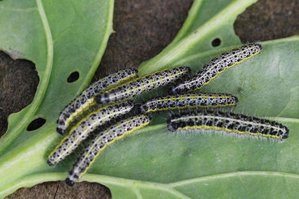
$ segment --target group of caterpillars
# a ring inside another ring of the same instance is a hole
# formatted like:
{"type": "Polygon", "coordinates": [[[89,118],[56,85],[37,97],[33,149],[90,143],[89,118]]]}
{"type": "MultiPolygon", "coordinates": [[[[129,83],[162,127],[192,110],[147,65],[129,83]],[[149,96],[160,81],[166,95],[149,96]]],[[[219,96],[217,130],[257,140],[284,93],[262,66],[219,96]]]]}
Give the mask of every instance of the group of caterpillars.
{"type": "Polygon", "coordinates": [[[136,69],[125,69],[105,77],[92,84],[69,104],[65,108],[61,113],[57,122],[57,132],[66,136],[50,155],[48,159],[48,165],[55,165],[64,159],[76,149],[80,143],[88,138],[90,142],[88,146],[75,163],[66,180],[67,185],[73,185],[85,173],[96,158],[108,145],[149,124],[151,120],[151,113],[162,111],[176,110],[185,109],[185,110],[171,115],[168,119],[168,129],[171,131],[183,131],[195,130],[199,132],[208,130],[270,138],[281,140],[288,137],[288,128],[276,122],[235,113],[229,112],[222,112],[216,109],[211,109],[231,106],[235,106],[239,100],[236,97],[229,94],[218,94],[190,93],[208,83],[223,71],[242,61],[259,53],[262,48],[260,44],[247,44],[238,49],[235,49],[216,58],[202,68],[202,70],[190,78],[190,67],[176,67],[172,69],[160,71],[143,77],[138,77],[136,69]],[[134,97],[138,96],[143,93],[166,85],[172,85],[169,90],[171,95],[154,98],[140,105],[134,103],[134,97]]]}

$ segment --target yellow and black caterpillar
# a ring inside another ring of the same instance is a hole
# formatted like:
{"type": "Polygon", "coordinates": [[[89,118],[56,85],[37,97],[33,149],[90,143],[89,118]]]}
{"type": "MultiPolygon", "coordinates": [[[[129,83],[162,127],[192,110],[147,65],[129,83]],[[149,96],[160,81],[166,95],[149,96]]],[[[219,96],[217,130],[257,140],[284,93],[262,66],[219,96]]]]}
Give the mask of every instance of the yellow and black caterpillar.
{"type": "Polygon", "coordinates": [[[207,84],[213,79],[226,69],[231,67],[257,54],[261,51],[262,48],[260,44],[248,44],[241,47],[242,48],[235,49],[230,52],[224,53],[220,56],[211,60],[212,61],[207,64],[206,64],[200,72],[195,75],[190,79],[186,80],[179,84],[174,86],[171,88],[171,92],[175,94],[181,93],[185,93],[192,90],[198,89],[204,85],[207,84]]]}
{"type": "Polygon", "coordinates": [[[229,94],[215,94],[200,93],[196,94],[191,94],[177,95],[161,97],[158,97],[150,100],[141,105],[141,111],[144,113],[148,113],[162,111],[176,110],[180,109],[199,108],[216,108],[234,106],[236,105],[238,101],[237,97],[233,96],[229,94]]]}
{"type": "Polygon", "coordinates": [[[84,174],[95,159],[99,154],[102,151],[109,145],[118,140],[149,124],[150,120],[149,116],[143,115],[137,115],[126,119],[125,119],[115,124],[110,126],[106,129],[104,131],[100,131],[95,134],[97,134],[91,141],[90,145],[86,148],[84,152],[77,161],[70,172],[68,178],[66,179],[66,183],[71,186],[78,180],[80,176],[84,174]]]}
{"type": "Polygon", "coordinates": [[[288,138],[289,131],[287,127],[277,122],[245,115],[228,112],[224,112],[216,110],[204,110],[200,111],[186,112],[172,115],[168,121],[168,129],[171,131],[177,131],[200,130],[209,130],[220,131],[226,133],[233,133],[241,135],[246,135],[270,138],[277,140],[282,140],[288,138]]]}
{"type": "Polygon", "coordinates": [[[121,100],[132,98],[144,92],[152,90],[156,88],[162,87],[183,77],[189,73],[191,68],[187,67],[177,67],[175,68],[157,72],[131,81],[126,84],[122,85],[107,92],[103,94],[96,96],[96,99],[97,103],[101,104],[105,104],[116,101],[121,100]]]}

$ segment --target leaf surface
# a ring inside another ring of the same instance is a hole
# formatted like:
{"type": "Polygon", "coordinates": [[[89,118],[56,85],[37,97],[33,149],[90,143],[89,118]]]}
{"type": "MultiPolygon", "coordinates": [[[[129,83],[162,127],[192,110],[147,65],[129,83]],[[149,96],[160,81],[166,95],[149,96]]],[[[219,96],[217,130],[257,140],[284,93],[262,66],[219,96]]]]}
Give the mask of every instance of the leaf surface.
{"type": "Polygon", "coordinates": [[[55,131],[56,121],[59,113],[67,103],[68,103],[83,89],[88,85],[94,73],[98,66],[107,44],[108,39],[112,31],[112,27],[113,1],[105,0],[78,1],[72,2],[63,0],[56,3],[46,0],[35,0],[25,1],[9,0],[11,1],[0,1],[0,49],[6,52],[14,59],[26,59],[31,61],[35,64],[39,79],[39,84],[34,98],[32,103],[18,113],[10,115],[8,129],[4,136],[1,137],[0,144],[0,168],[1,172],[0,191],[0,197],[9,193],[19,187],[14,185],[18,179],[29,175],[33,172],[45,167],[43,163],[50,148],[50,143],[55,144],[60,138],[55,131]],[[29,124],[37,118],[42,118],[47,121],[42,127],[32,132],[26,130],[29,124]],[[74,82],[70,83],[66,80],[74,72],[79,73],[79,79],[74,82]],[[8,170],[14,169],[13,174],[8,177],[8,170]]]}
{"type": "MultiPolygon", "coordinates": [[[[284,39],[262,42],[264,49],[262,53],[223,73],[201,90],[208,92],[226,92],[236,95],[241,103],[233,111],[274,119],[283,123],[290,128],[290,136],[285,142],[281,143],[249,138],[238,138],[231,136],[199,134],[180,134],[168,132],[165,123],[161,120],[159,124],[149,126],[126,138],[108,147],[98,159],[82,180],[104,184],[110,188],[113,198],[289,198],[297,198],[299,183],[299,162],[297,158],[299,154],[298,136],[299,128],[299,90],[297,77],[299,76],[299,36],[284,39]]],[[[171,44],[160,54],[142,65],[139,72],[145,74],[174,65],[186,65],[191,66],[194,72],[198,70],[213,57],[240,44],[239,40],[234,34],[232,25],[237,15],[255,1],[220,1],[215,8],[213,1],[194,1],[190,14],[183,27],[171,44]],[[211,41],[216,37],[221,39],[221,45],[217,47],[211,46],[211,41]]],[[[10,179],[0,183],[0,192],[1,196],[11,193],[19,187],[30,186],[47,181],[64,180],[75,158],[70,156],[66,161],[54,168],[47,166],[46,161],[47,156],[59,139],[55,132],[55,115],[52,120],[47,118],[48,123],[30,137],[25,134],[24,130],[3,149],[4,153],[0,158],[1,179],[5,179],[5,173],[13,173],[10,179]]],[[[68,98],[61,101],[62,96],[57,96],[45,104],[43,99],[37,110],[52,111],[58,103],[56,115],[69,100],[89,82],[81,86],[75,85],[68,98]]],[[[54,84],[52,93],[50,87],[44,96],[53,96],[58,85],[54,84]]],[[[112,8],[110,1],[100,4],[105,9],[112,8]]],[[[7,135],[15,128],[11,126],[12,120],[7,135]]],[[[41,74],[45,69],[38,69],[41,80],[41,74]]],[[[90,80],[92,71],[85,76],[90,80]]],[[[31,60],[36,61],[28,56],[22,56],[31,60]]],[[[53,82],[50,77],[49,86],[53,82]]]]}

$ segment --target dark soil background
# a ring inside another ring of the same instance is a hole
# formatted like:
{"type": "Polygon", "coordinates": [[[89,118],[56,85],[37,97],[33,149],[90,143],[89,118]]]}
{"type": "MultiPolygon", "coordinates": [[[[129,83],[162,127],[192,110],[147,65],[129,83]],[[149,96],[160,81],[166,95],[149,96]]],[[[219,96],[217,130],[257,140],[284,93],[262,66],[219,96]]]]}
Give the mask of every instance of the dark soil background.
{"type": "MultiPolygon", "coordinates": [[[[114,25],[115,32],[110,38],[106,52],[101,62],[100,69],[96,73],[94,80],[116,71],[122,68],[135,66],[159,53],[174,37],[186,18],[187,14],[192,2],[191,0],[133,0],[129,1],[123,0],[115,0],[114,25]]],[[[269,40],[299,34],[299,0],[259,0],[256,4],[247,9],[243,14],[239,16],[235,24],[235,30],[243,42],[269,40]]],[[[27,61],[19,60],[15,61],[11,59],[5,54],[0,51],[0,135],[6,132],[7,124],[7,118],[9,114],[19,111],[31,102],[34,96],[38,82],[38,77],[33,64],[27,61]]],[[[31,198],[78,198],[82,199],[89,198],[111,198],[110,190],[105,187],[97,184],[89,183],[78,183],[72,188],[67,186],[62,182],[51,182],[38,185],[28,189],[21,189],[8,197],[12,199],[31,198]]]]}

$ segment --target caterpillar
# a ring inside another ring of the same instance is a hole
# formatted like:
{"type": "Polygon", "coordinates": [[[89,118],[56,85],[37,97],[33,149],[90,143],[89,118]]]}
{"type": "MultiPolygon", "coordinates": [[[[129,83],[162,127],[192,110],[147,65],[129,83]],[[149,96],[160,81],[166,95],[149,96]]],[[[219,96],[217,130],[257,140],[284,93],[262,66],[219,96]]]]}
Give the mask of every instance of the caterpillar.
{"type": "Polygon", "coordinates": [[[188,67],[179,67],[171,69],[162,71],[151,74],[144,77],[138,78],[137,79],[120,86],[114,89],[110,90],[103,94],[96,96],[96,101],[100,104],[104,104],[115,101],[129,98],[133,98],[133,97],[142,93],[146,91],[149,91],[156,88],[164,86],[179,79],[186,75],[190,72],[190,68],[188,67]]]}
{"type": "Polygon", "coordinates": [[[94,98],[93,98],[95,95],[108,89],[110,89],[118,85],[137,77],[137,70],[133,69],[125,69],[112,74],[107,76],[99,80],[91,85],[79,95],[70,103],[66,106],[62,112],[61,112],[57,121],[57,132],[60,134],[64,134],[70,126],[72,122],[73,121],[78,117],[87,109],[91,106],[95,104],[94,98]]]}
{"type": "Polygon", "coordinates": [[[287,127],[277,122],[244,115],[242,114],[237,114],[230,112],[224,112],[212,110],[205,110],[200,112],[187,112],[179,114],[174,114],[168,121],[168,130],[173,131],[203,130],[201,129],[208,130],[222,131],[226,133],[233,133],[241,135],[246,135],[255,136],[274,139],[275,140],[282,140],[288,138],[288,133],[289,131],[287,127]]]}
{"type": "Polygon", "coordinates": [[[66,179],[66,183],[71,186],[84,174],[95,160],[98,155],[109,145],[120,139],[149,124],[150,118],[146,115],[137,115],[124,120],[117,123],[107,128],[106,130],[98,132],[94,139],[92,139],[90,145],[86,148],[84,152],[79,158],[73,167],[69,174],[68,178],[66,179]]]}
{"type": "Polygon", "coordinates": [[[199,93],[197,94],[190,94],[178,95],[162,97],[155,98],[146,102],[140,107],[142,112],[145,113],[155,112],[160,111],[180,109],[197,108],[202,108],[221,107],[232,106],[236,105],[238,101],[237,97],[227,94],[209,94],[199,93]]]}
{"type": "Polygon", "coordinates": [[[179,84],[172,87],[170,91],[171,93],[176,94],[183,93],[192,90],[198,89],[207,84],[213,79],[226,69],[231,67],[257,54],[261,51],[262,47],[260,44],[248,44],[241,47],[242,48],[232,50],[231,52],[225,53],[218,57],[213,59],[207,64],[203,67],[203,70],[198,73],[189,80],[187,80],[179,84]]]}
{"type": "Polygon", "coordinates": [[[125,103],[116,104],[108,105],[110,106],[101,107],[94,112],[87,116],[87,119],[82,120],[81,123],[74,127],[68,136],[64,138],[61,142],[49,156],[47,161],[50,166],[54,165],[58,163],[64,159],[77,148],[80,143],[88,137],[91,132],[95,131],[98,127],[103,125],[109,121],[117,118],[129,112],[134,106],[132,102],[123,102],[125,103]]]}

